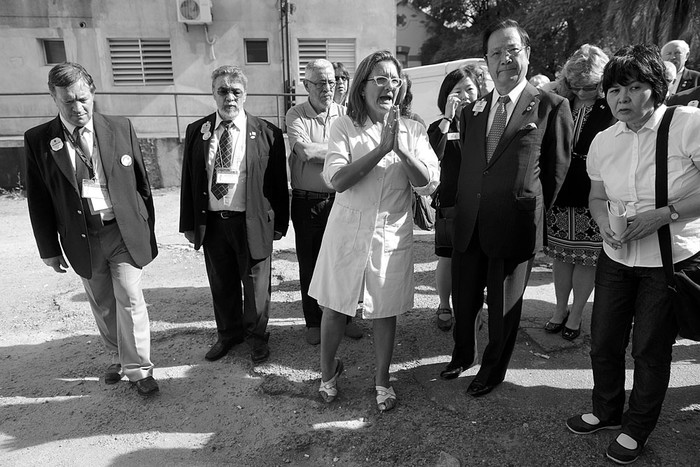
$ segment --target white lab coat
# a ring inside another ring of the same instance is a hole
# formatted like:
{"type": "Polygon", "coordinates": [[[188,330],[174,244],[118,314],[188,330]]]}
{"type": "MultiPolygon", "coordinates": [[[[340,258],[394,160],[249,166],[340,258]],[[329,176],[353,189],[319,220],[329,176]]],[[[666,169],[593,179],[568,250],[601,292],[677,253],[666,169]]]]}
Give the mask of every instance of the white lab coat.
{"type": "MultiPolygon", "coordinates": [[[[316,299],[320,305],[350,316],[355,315],[359,298],[363,297],[363,317],[373,319],[395,316],[412,309],[414,292],[413,269],[413,248],[412,189],[423,195],[432,194],[439,181],[439,162],[429,143],[425,128],[413,120],[401,119],[399,136],[404,144],[428,169],[430,180],[424,187],[412,187],[399,158],[392,150],[360,181],[342,193],[337,194],[329,217],[308,294],[316,299]]],[[[364,156],[380,144],[382,123],[373,124],[369,118],[363,127],[356,127],[347,115],[335,121],[331,129],[328,153],[324,166],[323,175],[328,184],[339,169],[364,156]]]]}

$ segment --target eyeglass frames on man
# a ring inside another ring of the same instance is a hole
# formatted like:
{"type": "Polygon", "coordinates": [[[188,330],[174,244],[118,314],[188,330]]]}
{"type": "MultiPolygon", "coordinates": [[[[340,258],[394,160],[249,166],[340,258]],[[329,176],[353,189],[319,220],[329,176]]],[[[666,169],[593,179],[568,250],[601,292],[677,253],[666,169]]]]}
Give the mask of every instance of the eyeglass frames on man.
{"type": "Polygon", "coordinates": [[[493,60],[500,61],[506,53],[511,57],[515,57],[519,55],[521,51],[525,50],[525,47],[511,47],[509,48],[502,48],[494,50],[488,53],[487,56],[493,60]]]}
{"type": "Polygon", "coordinates": [[[379,87],[385,87],[390,83],[392,87],[398,88],[402,86],[403,80],[399,78],[392,78],[384,76],[376,76],[372,77],[368,77],[367,81],[372,81],[379,87]]]}
{"type": "Polygon", "coordinates": [[[320,81],[316,82],[308,79],[306,79],[306,82],[312,84],[318,89],[320,90],[327,86],[328,88],[332,89],[336,86],[336,82],[334,81],[320,81]]]}
{"type": "Polygon", "coordinates": [[[233,94],[235,98],[239,98],[245,94],[244,90],[239,88],[225,87],[220,87],[216,91],[218,95],[224,97],[230,95],[228,94],[233,94]]]}

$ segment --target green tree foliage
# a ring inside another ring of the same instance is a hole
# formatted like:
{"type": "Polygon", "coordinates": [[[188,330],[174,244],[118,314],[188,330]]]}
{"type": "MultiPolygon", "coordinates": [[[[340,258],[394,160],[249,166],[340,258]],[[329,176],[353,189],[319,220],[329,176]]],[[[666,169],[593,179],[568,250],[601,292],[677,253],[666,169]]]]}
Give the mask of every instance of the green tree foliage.
{"type": "Polygon", "coordinates": [[[413,4],[427,12],[436,19],[431,38],[424,45],[421,52],[425,64],[478,56],[482,56],[482,33],[488,24],[500,18],[514,18],[529,32],[531,40],[530,74],[544,73],[552,78],[571,54],[583,43],[595,44],[611,54],[623,45],[634,43],[655,43],[661,46],[671,39],[685,39],[691,46],[690,64],[700,64],[700,1],[696,0],[413,0],[413,4]]]}

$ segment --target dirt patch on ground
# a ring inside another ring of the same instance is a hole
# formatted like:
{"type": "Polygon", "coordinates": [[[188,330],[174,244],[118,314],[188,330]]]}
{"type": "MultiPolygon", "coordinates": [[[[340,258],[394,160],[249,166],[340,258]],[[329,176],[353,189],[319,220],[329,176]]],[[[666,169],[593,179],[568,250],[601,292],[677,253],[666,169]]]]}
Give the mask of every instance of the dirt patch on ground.
{"type": "MultiPolygon", "coordinates": [[[[433,321],[437,304],[433,276],[435,264],[431,234],[416,232],[416,307],[400,318],[391,373],[400,404],[392,413],[378,414],[374,400],[371,326],[357,319],[366,336],[358,341],[344,340],[338,352],[347,368],[339,383],[341,396],[328,406],[318,398],[319,348],[305,344],[296,259],[291,235],[275,246],[273,265],[271,360],[254,367],[243,344],[215,363],[206,362],[202,357],[215,338],[213,315],[202,255],[192,250],[177,231],[178,190],[159,190],[155,196],[160,256],[145,269],[144,289],[152,324],[152,356],[162,394],[144,401],[127,381],[110,387],[98,380],[105,368],[105,355],[80,282],[73,272],[57,275],[39,261],[23,198],[0,196],[3,279],[0,283],[0,406],[0,465],[309,465],[553,465],[606,465],[604,450],[614,436],[612,432],[583,437],[570,434],[563,424],[567,416],[589,410],[591,384],[587,320],[582,337],[572,344],[540,330],[552,312],[554,303],[549,264],[539,256],[526,299],[521,333],[506,381],[494,392],[479,400],[464,395],[475,369],[454,382],[441,381],[438,375],[451,353],[451,334],[439,331],[433,321]]],[[[638,465],[697,465],[700,434],[700,346],[685,341],[676,347],[672,380],[661,419],[638,465]]],[[[486,328],[479,334],[482,344],[487,338],[486,328]]]]}

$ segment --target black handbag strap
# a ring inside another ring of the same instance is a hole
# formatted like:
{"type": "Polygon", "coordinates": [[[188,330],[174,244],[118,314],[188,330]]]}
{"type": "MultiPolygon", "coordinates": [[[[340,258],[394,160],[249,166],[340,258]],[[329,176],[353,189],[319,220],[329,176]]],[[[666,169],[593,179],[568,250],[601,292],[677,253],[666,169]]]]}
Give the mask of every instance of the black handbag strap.
{"type": "MultiPolygon", "coordinates": [[[[677,106],[670,106],[665,112],[658,130],[656,142],[656,180],[655,185],[656,209],[668,206],[668,145],[670,124],[677,106]]],[[[658,236],[663,268],[666,277],[667,285],[672,288],[675,286],[673,275],[672,245],[669,224],[666,224],[658,229],[658,236]]]]}

